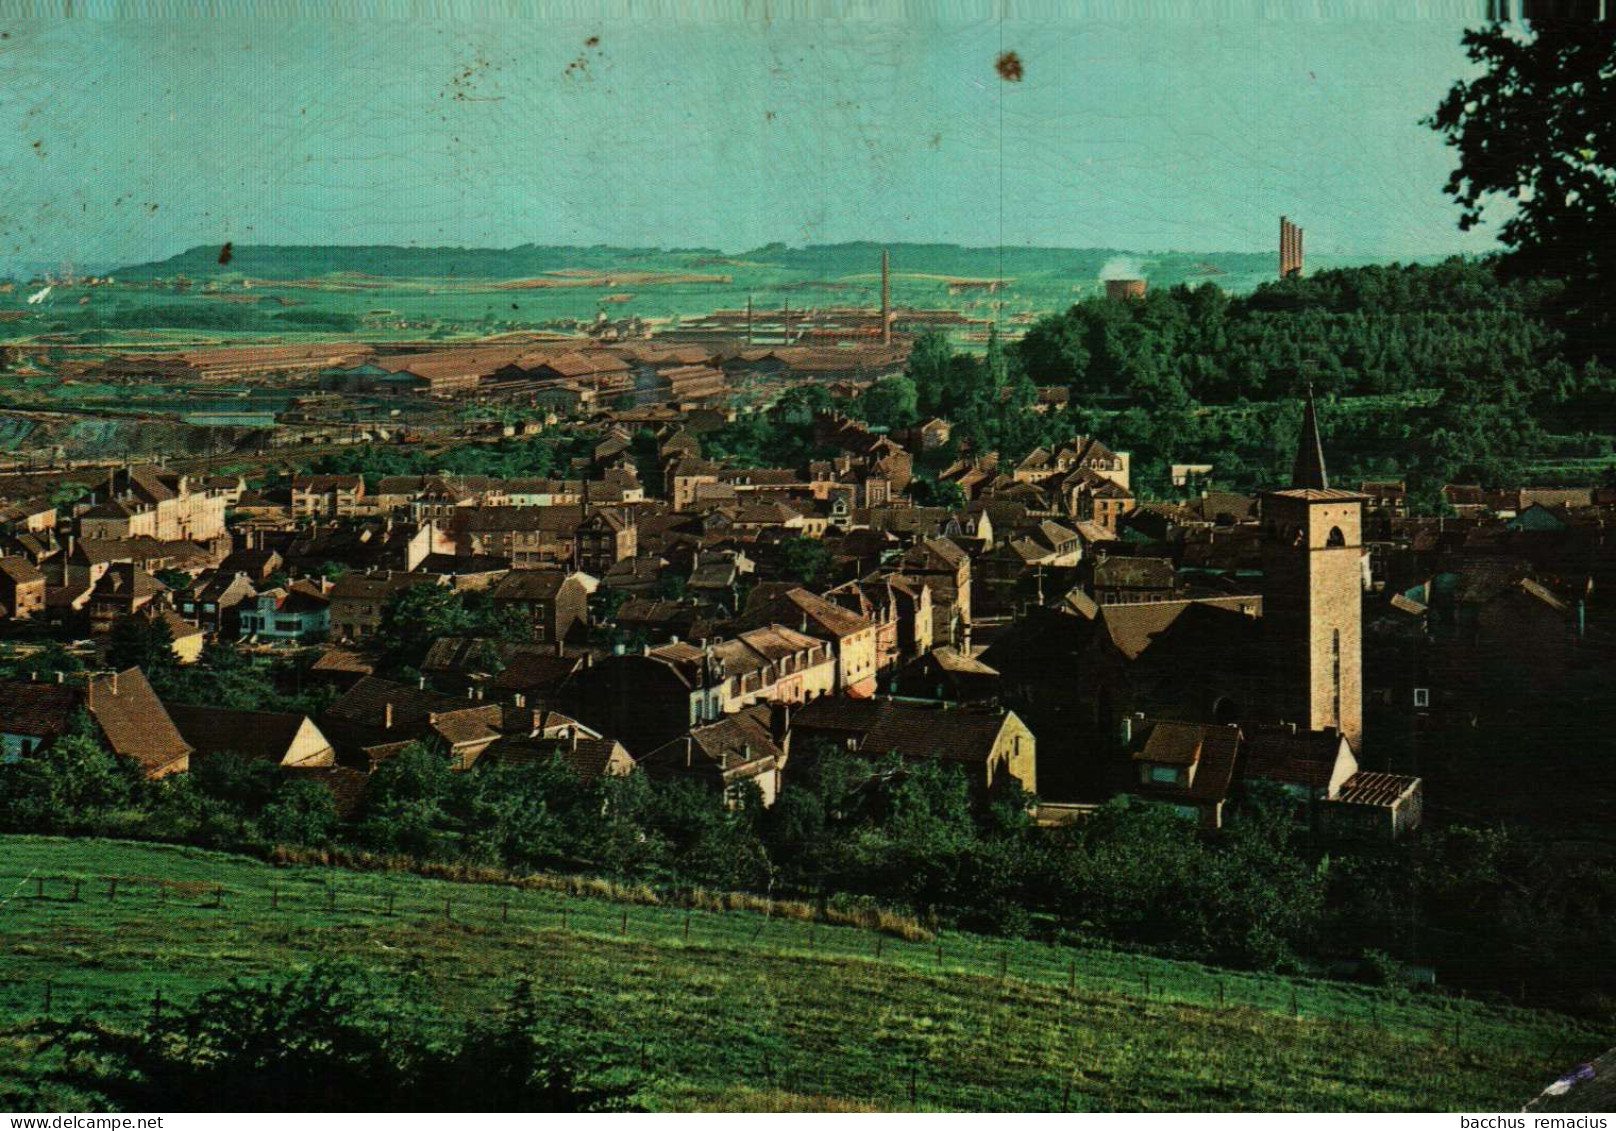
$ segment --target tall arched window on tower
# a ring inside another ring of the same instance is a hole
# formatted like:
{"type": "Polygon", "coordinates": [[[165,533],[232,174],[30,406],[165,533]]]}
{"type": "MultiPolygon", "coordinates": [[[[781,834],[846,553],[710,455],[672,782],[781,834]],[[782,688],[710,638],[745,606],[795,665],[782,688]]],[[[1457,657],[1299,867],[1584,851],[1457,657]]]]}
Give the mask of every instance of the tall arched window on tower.
{"type": "Polygon", "coordinates": [[[1327,538],[1327,545],[1331,547],[1342,547],[1346,545],[1345,535],[1339,526],[1331,528],[1327,538]]]}

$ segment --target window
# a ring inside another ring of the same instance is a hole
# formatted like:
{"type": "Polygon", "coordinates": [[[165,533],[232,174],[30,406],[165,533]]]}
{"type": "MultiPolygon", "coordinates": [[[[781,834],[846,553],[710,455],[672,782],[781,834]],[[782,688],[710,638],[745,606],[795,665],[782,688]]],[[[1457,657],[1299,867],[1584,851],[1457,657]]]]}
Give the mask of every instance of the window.
{"type": "Polygon", "coordinates": [[[1340,527],[1336,526],[1331,528],[1327,538],[1327,545],[1331,547],[1341,547],[1346,545],[1344,534],[1340,527]]]}
{"type": "Polygon", "coordinates": [[[1179,780],[1179,771],[1176,767],[1152,765],[1150,769],[1150,781],[1156,783],[1177,784],[1179,780]]]}
{"type": "Polygon", "coordinates": [[[1428,708],[1430,705],[1430,692],[1429,688],[1418,687],[1413,690],[1414,704],[1415,708],[1428,708]]]}

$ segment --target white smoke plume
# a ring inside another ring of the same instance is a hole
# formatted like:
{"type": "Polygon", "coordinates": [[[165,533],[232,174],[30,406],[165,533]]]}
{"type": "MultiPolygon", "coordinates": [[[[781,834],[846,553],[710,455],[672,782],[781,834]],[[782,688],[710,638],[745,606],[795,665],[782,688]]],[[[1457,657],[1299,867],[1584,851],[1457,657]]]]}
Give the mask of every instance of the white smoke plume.
{"type": "Polygon", "coordinates": [[[1106,261],[1100,272],[1100,280],[1143,279],[1145,275],[1142,263],[1132,257],[1122,256],[1114,256],[1106,261]]]}

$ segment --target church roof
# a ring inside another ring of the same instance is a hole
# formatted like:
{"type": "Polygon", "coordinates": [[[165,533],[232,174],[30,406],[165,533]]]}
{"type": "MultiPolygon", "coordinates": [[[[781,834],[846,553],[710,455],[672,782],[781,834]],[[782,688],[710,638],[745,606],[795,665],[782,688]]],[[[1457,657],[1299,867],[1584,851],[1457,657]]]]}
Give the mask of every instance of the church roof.
{"type": "Polygon", "coordinates": [[[1315,401],[1311,387],[1309,387],[1297,452],[1293,466],[1291,487],[1296,488],[1326,490],[1329,486],[1317,417],[1315,401]]]}

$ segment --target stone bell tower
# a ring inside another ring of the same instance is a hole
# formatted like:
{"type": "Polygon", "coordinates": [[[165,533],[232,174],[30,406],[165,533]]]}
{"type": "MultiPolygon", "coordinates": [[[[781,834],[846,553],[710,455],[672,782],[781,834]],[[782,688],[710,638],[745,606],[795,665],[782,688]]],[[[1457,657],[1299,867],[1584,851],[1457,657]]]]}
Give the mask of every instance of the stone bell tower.
{"type": "Polygon", "coordinates": [[[1362,730],[1362,530],[1365,495],[1329,487],[1313,396],[1310,388],[1290,488],[1265,493],[1262,498],[1265,572],[1263,630],[1272,668],[1274,707],[1280,719],[1310,730],[1337,729],[1361,752],[1362,730]]]}

